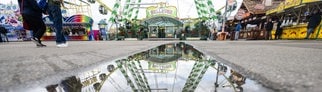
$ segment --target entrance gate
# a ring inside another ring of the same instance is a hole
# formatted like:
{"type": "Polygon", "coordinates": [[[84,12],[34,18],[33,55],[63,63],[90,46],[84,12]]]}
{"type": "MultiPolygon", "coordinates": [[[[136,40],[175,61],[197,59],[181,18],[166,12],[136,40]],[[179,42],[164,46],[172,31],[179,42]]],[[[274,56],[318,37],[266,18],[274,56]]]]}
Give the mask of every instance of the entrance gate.
{"type": "Polygon", "coordinates": [[[142,24],[148,26],[149,29],[148,34],[148,38],[175,38],[176,32],[177,34],[176,30],[179,30],[183,25],[184,24],[180,21],[176,19],[170,17],[164,16],[157,16],[155,17],[149,18],[143,21],[142,24]]]}

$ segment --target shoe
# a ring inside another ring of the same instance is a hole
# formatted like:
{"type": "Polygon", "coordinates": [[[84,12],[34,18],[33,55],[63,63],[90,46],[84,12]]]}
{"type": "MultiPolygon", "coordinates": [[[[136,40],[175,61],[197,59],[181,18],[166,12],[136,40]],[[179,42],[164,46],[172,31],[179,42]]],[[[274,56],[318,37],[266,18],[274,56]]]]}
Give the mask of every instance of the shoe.
{"type": "Polygon", "coordinates": [[[67,46],[65,47],[68,47],[68,43],[66,42],[63,44],[67,46]]]}
{"type": "Polygon", "coordinates": [[[63,48],[68,47],[68,45],[64,43],[59,44],[55,45],[59,48],[63,48]]]}
{"type": "Polygon", "coordinates": [[[41,42],[38,46],[38,44],[35,46],[40,47],[46,47],[46,45],[42,44],[41,42]]]}
{"type": "Polygon", "coordinates": [[[38,46],[39,44],[39,46],[43,44],[40,43],[40,40],[37,38],[34,37],[30,39],[38,46]]]}

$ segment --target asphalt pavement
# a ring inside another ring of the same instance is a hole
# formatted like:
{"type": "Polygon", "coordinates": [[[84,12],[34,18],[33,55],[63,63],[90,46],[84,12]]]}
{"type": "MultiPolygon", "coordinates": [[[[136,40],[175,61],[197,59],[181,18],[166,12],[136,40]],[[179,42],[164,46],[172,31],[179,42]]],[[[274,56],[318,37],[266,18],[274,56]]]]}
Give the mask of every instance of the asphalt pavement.
{"type": "MultiPolygon", "coordinates": [[[[301,92],[305,91],[310,92],[322,92],[322,42],[314,40],[274,40],[272,41],[184,41],[199,50],[213,57],[218,61],[227,64],[249,78],[256,80],[264,85],[277,91],[288,92],[301,92]]],[[[54,41],[44,41],[47,47],[41,48],[37,48],[33,42],[18,42],[0,43],[0,92],[11,92],[20,91],[26,88],[30,88],[38,86],[42,86],[44,87],[49,84],[57,83],[64,78],[78,73],[102,63],[119,59],[138,52],[150,49],[159,45],[176,41],[69,41],[69,47],[65,48],[57,48],[54,41]]]]}

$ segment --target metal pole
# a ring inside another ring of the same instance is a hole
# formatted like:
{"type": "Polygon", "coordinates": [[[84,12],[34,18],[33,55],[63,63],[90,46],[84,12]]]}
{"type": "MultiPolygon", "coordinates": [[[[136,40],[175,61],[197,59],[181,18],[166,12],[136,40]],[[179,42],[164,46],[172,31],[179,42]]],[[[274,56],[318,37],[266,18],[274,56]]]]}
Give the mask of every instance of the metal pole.
{"type": "Polygon", "coordinates": [[[225,25],[227,13],[228,1],[229,0],[226,0],[225,9],[223,17],[222,28],[222,32],[226,31],[225,30],[225,25]]]}
{"type": "Polygon", "coordinates": [[[106,36],[106,40],[110,40],[109,38],[109,34],[108,30],[109,32],[107,24],[105,28],[106,36]]]}
{"type": "Polygon", "coordinates": [[[117,34],[118,36],[118,29],[119,31],[118,27],[119,29],[117,22],[115,22],[116,26],[116,29],[115,40],[118,40],[117,34]]]}
{"type": "Polygon", "coordinates": [[[118,40],[118,24],[117,20],[118,22],[118,17],[115,17],[114,21],[116,25],[116,33],[115,40],[118,40]]]}
{"type": "Polygon", "coordinates": [[[227,35],[223,32],[225,32],[225,25],[227,12],[228,0],[226,0],[225,8],[222,21],[222,27],[221,25],[222,29],[222,30],[219,36],[220,39],[219,40],[225,40],[225,35],[227,35]],[[222,38],[223,39],[221,39],[221,38],[222,38]]]}
{"type": "Polygon", "coordinates": [[[215,88],[215,92],[217,92],[217,87],[219,87],[218,81],[219,71],[219,63],[217,63],[217,67],[218,65],[216,75],[215,88]]]}

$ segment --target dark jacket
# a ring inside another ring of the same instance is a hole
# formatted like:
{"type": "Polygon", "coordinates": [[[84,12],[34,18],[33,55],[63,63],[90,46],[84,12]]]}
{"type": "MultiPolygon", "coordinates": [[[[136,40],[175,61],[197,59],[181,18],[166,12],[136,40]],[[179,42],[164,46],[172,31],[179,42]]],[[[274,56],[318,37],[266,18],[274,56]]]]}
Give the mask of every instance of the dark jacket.
{"type": "Polygon", "coordinates": [[[281,26],[282,22],[281,21],[277,21],[277,25],[276,32],[281,33],[279,32],[283,31],[283,28],[281,26]]]}
{"type": "Polygon", "coordinates": [[[273,23],[271,21],[267,23],[265,29],[266,27],[266,31],[272,31],[273,27],[273,23]]]}
{"type": "Polygon", "coordinates": [[[43,11],[39,8],[37,3],[36,0],[18,0],[19,7],[21,10],[21,14],[23,15],[27,15],[38,16],[36,17],[42,16],[42,12],[45,12],[43,11]]]}
{"type": "Polygon", "coordinates": [[[58,0],[48,0],[48,5],[53,5],[60,6],[62,2],[60,0],[56,1],[58,0]]]}
{"type": "Polygon", "coordinates": [[[309,22],[307,28],[315,28],[320,24],[321,20],[321,16],[317,13],[315,14],[314,14],[310,17],[309,22]]]}

